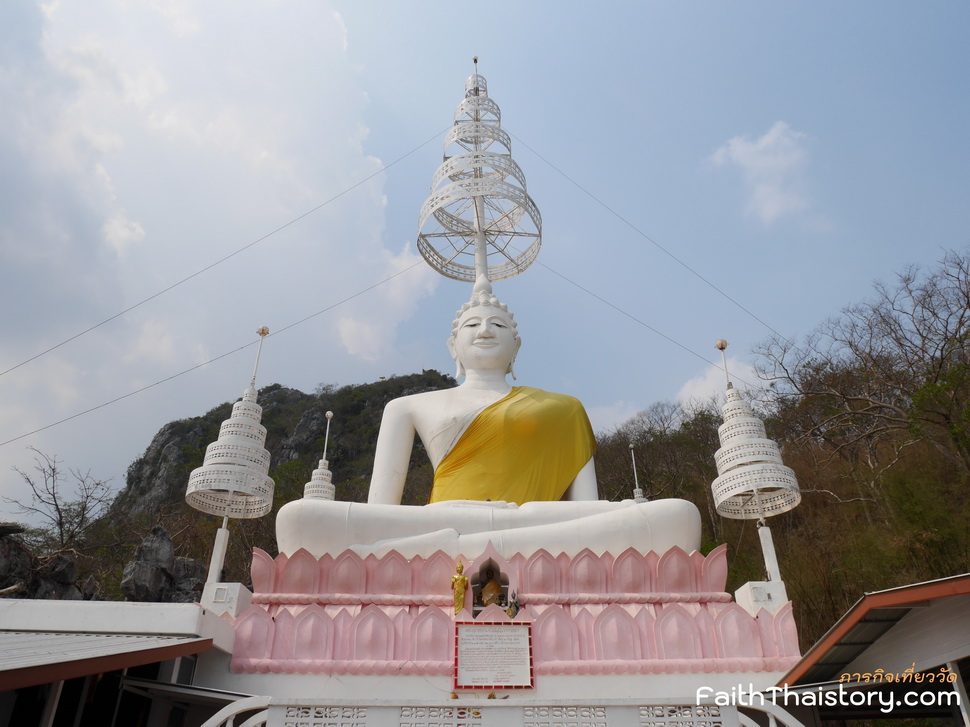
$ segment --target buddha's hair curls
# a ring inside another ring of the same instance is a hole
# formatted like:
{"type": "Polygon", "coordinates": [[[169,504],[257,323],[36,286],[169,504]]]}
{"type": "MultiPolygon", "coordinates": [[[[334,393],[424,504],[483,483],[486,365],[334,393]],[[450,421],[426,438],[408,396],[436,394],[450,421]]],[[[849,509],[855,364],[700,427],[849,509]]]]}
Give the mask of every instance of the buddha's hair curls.
{"type": "Polygon", "coordinates": [[[456,336],[461,317],[469,310],[475,307],[490,307],[497,308],[506,315],[512,327],[514,337],[518,338],[517,324],[512,313],[506,304],[501,303],[493,293],[490,283],[486,280],[483,285],[481,278],[474,287],[470,300],[459,308],[452,323],[451,337],[456,336]]]}

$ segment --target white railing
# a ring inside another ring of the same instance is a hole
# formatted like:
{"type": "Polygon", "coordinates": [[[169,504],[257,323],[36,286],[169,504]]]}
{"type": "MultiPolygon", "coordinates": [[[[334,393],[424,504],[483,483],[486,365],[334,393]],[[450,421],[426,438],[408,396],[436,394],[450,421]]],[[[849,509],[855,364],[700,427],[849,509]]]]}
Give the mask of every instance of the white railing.
{"type": "Polygon", "coordinates": [[[415,727],[428,727],[432,725],[476,725],[480,727],[499,725],[544,725],[565,727],[579,723],[624,727],[644,724],[659,727],[806,727],[783,708],[767,699],[763,705],[746,705],[742,708],[709,704],[667,704],[660,700],[609,700],[598,703],[569,700],[502,702],[479,700],[464,700],[434,705],[413,703],[397,705],[384,701],[352,704],[346,701],[277,699],[266,697],[249,697],[229,704],[204,723],[202,727],[280,727],[293,724],[320,725],[344,724],[356,727],[384,727],[405,724],[415,727]],[[242,723],[235,720],[258,709],[242,723]],[[766,720],[756,720],[752,714],[761,712],[766,720]]]}
{"type": "Polygon", "coordinates": [[[267,724],[268,712],[267,708],[271,698],[264,696],[257,696],[240,699],[225,706],[202,725],[202,727],[263,727],[267,724]],[[255,710],[261,710],[244,722],[237,724],[235,719],[255,710]]]}

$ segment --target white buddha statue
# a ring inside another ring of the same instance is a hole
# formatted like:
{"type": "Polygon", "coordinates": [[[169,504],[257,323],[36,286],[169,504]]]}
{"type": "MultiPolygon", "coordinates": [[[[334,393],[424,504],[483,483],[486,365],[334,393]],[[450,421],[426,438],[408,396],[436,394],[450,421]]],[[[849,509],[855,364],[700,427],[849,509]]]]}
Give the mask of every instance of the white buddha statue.
{"type": "Polygon", "coordinates": [[[593,459],[596,443],[585,411],[577,398],[509,384],[507,380],[521,343],[512,314],[493,294],[489,282],[483,276],[476,285],[470,301],[458,311],[447,346],[457,363],[457,378],[465,377],[459,387],[393,399],[386,407],[379,436],[368,502],[374,504],[400,504],[415,433],[421,438],[436,474],[430,503],[455,500],[527,502],[557,500],[594,500],[598,498],[593,459]]]}
{"type": "Polygon", "coordinates": [[[309,498],[289,503],[280,510],[276,523],[279,551],[290,554],[302,547],[318,557],[347,550],[382,555],[394,549],[406,557],[428,556],[440,549],[452,555],[478,556],[491,542],[504,557],[544,548],[551,553],[573,555],[587,547],[599,554],[608,551],[615,555],[632,546],[641,551],[663,552],[676,545],[690,552],[700,546],[700,518],[695,506],[679,499],[644,503],[599,501],[593,460],[595,441],[585,410],[576,398],[525,387],[512,387],[507,380],[521,343],[512,314],[493,296],[491,286],[483,276],[476,284],[470,301],[459,310],[448,344],[463,383],[454,388],[402,397],[387,403],[382,421],[367,505],[309,498]],[[421,438],[436,473],[429,506],[400,506],[415,433],[421,438]]]}

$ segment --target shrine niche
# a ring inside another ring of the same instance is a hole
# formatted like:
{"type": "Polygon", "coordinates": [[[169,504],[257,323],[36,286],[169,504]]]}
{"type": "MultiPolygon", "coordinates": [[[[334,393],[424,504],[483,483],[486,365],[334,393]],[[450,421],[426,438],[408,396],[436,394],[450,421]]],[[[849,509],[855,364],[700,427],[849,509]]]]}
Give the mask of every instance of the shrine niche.
{"type": "Polygon", "coordinates": [[[496,605],[503,609],[509,608],[509,576],[502,572],[495,560],[489,559],[480,565],[477,571],[470,578],[473,608],[472,613],[477,616],[490,605],[496,605]]]}

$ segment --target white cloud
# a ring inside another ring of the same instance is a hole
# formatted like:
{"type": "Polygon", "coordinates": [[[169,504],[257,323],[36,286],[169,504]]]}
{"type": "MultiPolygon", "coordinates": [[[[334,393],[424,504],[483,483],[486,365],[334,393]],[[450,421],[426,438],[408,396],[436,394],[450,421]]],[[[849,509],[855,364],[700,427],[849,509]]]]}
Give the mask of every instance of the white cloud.
{"type": "MultiPolygon", "coordinates": [[[[4,384],[11,391],[15,391],[17,395],[7,396],[0,407],[0,420],[11,423],[19,433],[47,423],[44,419],[60,416],[77,404],[83,394],[82,373],[76,366],[55,354],[38,360],[29,365],[14,370],[4,375],[4,384]],[[33,404],[38,401],[44,402],[44,410],[40,410],[33,404]]],[[[0,368],[5,369],[18,362],[8,357],[0,361],[0,368]]]]}
{"type": "MultiPolygon", "coordinates": [[[[328,2],[257,0],[242,7],[230,1],[139,4],[94,0],[88,6],[52,3],[44,10],[25,2],[16,8],[37,32],[23,35],[9,73],[0,76],[0,153],[7,173],[0,189],[0,307],[16,311],[0,369],[15,365],[103,320],[102,327],[6,375],[0,443],[64,419],[69,421],[0,449],[0,471],[25,463],[22,445],[38,446],[70,463],[122,481],[125,468],[166,421],[196,414],[240,393],[252,372],[253,347],[131,398],[125,395],[244,345],[260,323],[278,330],[359,291],[418,260],[414,253],[390,251],[384,245],[384,174],[339,195],[380,169],[383,161],[364,152],[366,99],[347,51],[347,30],[328,2]],[[165,294],[150,297],[263,236],[263,241],[165,294]],[[121,318],[111,317],[148,297],[149,302],[121,318]],[[336,201],[310,215],[300,216],[338,194],[336,201]],[[101,426],[110,427],[111,435],[95,436],[101,426]]],[[[324,378],[342,383],[369,376],[365,362],[396,347],[397,327],[435,287],[434,275],[415,269],[336,310],[349,321],[341,326],[335,311],[267,344],[260,376],[306,389],[324,378]],[[350,357],[339,346],[341,330],[354,352],[350,357]]]]}
{"type": "Polygon", "coordinates": [[[368,361],[373,362],[377,360],[385,346],[383,331],[381,326],[376,323],[371,323],[348,317],[342,317],[338,325],[341,342],[348,353],[368,361]]]}
{"type": "Polygon", "coordinates": [[[112,249],[119,255],[124,254],[130,246],[139,242],[144,239],[145,234],[140,224],[127,219],[124,209],[116,209],[102,228],[105,240],[112,249]]]}
{"type": "Polygon", "coordinates": [[[340,319],[339,328],[341,342],[348,353],[368,361],[375,361],[388,352],[394,341],[398,324],[409,319],[422,299],[432,295],[437,288],[440,278],[421,258],[408,241],[396,256],[384,250],[384,269],[387,276],[401,273],[375,291],[377,299],[363,307],[354,315],[345,315],[340,319]]]}
{"type": "Polygon", "coordinates": [[[732,165],[741,171],[747,199],[746,211],[759,219],[766,227],[783,217],[803,212],[809,208],[811,201],[805,190],[804,172],[808,162],[808,153],[805,147],[806,134],[793,130],[786,122],[778,121],[761,138],[755,139],[745,135],[732,138],[712,155],[711,160],[719,166],[732,165]]]}
{"type": "Polygon", "coordinates": [[[623,400],[604,406],[595,406],[587,408],[587,414],[595,432],[611,431],[637,414],[642,407],[634,403],[623,400]]]}
{"type": "Polygon", "coordinates": [[[139,223],[129,219],[125,210],[117,205],[117,197],[113,183],[106,169],[100,163],[95,166],[94,177],[99,180],[103,186],[107,204],[105,213],[109,216],[102,226],[103,239],[118,256],[125,254],[131,246],[140,242],[145,238],[145,232],[139,223]]]}
{"type": "Polygon", "coordinates": [[[201,28],[200,22],[194,14],[192,0],[151,0],[146,6],[170,23],[175,35],[184,36],[199,32],[201,28]]]}
{"type": "Polygon", "coordinates": [[[143,323],[138,337],[124,358],[126,364],[142,360],[158,363],[168,363],[176,361],[175,350],[175,339],[172,332],[164,322],[156,320],[150,320],[143,323]]]}
{"type": "Polygon", "coordinates": [[[158,69],[154,67],[148,67],[140,70],[134,75],[125,74],[123,77],[125,100],[137,108],[144,109],[148,107],[168,91],[168,84],[158,69]]]}
{"type": "Polygon", "coordinates": [[[391,274],[402,273],[388,283],[387,290],[387,297],[390,304],[406,318],[412,313],[419,300],[434,293],[441,279],[437,273],[425,264],[420,254],[415,251],[410,241],[405,244],[396,256],[385,250],[385,260],[391,274]]]}
{"type": "MultiPolygon", "coordinates": [[[[725,373],[721,367],[712,365],[706,369],[704,373],[685,382],[678,391],[676,398],[681,404],[688,404],[692,402],[703,403],[713,399],[722,404],[726,383],[725,373]]],[[[749,364],[738,359],[727,357],[727,367],[734,385],[745,389],[745,382],[757,383],[758,379],[757,374],[749,364]]]]}
{"type": "Polygon", "coordinates": [[[348,31],[343,17],[340,12],[336,10],[332,12],[332,17],[336,24],[337,33],[339,33],[340,45],[341,50],[346,51],[348,48],[348,31]]]}

